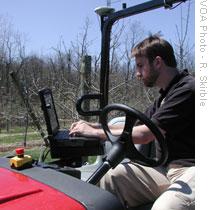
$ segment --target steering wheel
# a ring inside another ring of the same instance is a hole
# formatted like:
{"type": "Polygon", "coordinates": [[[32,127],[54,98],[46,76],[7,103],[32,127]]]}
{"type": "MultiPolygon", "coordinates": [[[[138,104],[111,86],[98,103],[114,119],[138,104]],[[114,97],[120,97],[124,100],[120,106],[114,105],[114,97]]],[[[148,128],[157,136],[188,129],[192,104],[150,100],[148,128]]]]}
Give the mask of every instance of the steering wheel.
{"type": "Polygon", "coordinates": [[[112,163],[113,167],[114,167],[118,164],[120,160],[126,157],[134,161],[146,166],[155,167],[164,164],[167,160],[168,156],[168,152],[166,143],[165,139],[160,131],[156,125],[147,117],[144,114],[137,110],[128,106],[121,104],[112,104],[106,106],[101,113],[100,117],[102,126],[106,135],[107,135],[108,140],[112,142],[114,148],[116,147],[111,154],[108,154],[108,158],[115,163],[112,163]],[[137,121],[138,120],[147,126],[155,136],[160,148],[160,157],[146,157],[141,153],[137,149],[134,144],[132,140],[132,131],[137,121]],[[125,123],[124,128],[121,135],[117,136],[112,134],[108,126],[107,117],[109,113],[114,110],[115,111],[121,111],[125,113],[125,123]],[[119,161],[115,160],[119,158],[119,161]],[[115,156],[114,158],[111,156],[115,156]]]}

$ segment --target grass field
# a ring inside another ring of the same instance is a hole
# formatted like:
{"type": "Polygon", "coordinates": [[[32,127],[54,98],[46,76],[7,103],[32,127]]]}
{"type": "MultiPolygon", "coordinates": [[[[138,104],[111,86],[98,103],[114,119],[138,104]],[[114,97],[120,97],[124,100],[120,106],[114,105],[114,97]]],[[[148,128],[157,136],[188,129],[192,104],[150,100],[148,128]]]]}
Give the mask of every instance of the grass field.
{"type": "MultiPolygon", "coordinates": [[[[10,144],[15,143],[24,142],[25,136],[25,134],[23,133],[17,133],[15,134],[0,134],[0,144],[10,144]]],[[[40,134],[36,132],[30,132],[32,133],[28,133],[26,137],[27,141],[29,141],[40,140],[41,138],[40,134]]]]}
{"type": "Polygon", "coordinates": [[[10,129],[8,133],[5,129],[1,129],[0,138],[0,145],[5,144],[3,145],[19,143],[24,142],[25,138],[26,138],[27,143],[29,141],[41,140],[42,139],[40,134],[34,129],[31,127],[30,126],[27,130],[26,137],[25,134],[25,128],[23,127],[15,127],[11,129],[10,129]]]}
{"type": "MultiPolygon", "coordinates": [[[[0,138],[0,156],[10,155],[11,154],[15,154],[14,150],[18,147],[23,147],[25,138],[25,128],[20,127],[16,127],[11,129],[10,128],[10,133],[6,132],[6,130],[1,129],[0,138]]],[[[34,128],[29,127],[27,132],[26,139],[26,145],[27,147],[25,148],[26,154],[28,154],[32,155],[34,159],[37,159],[39,155],[40,151],[39,147],[36,146],[42,143],[42,139],[39,133],[33,129],[34,128]],[[31,146],[29,145],[36,145],[35,147],[31,146]]]]}
{"type": "MultiPolygon", "coordinates": [[[[24,143],[25,135],[25,130],[22,128],[17,127],[10,130],[8,134],[5,130],[1,130],[0,137],[0,156],[16,155],[15,154],[15,148],[19,147],[23,147],[24,143]]],[[[40,151],[40,147],[43,142],[43,141],[39,133],[34,130],[33,128],[29,128],[28,131],[26,138],[26,143],[25,154],[31,155],[34,160],[38,160],[39,159],[40,151]]],[[[93,156],[88,158],[88,163],[93,163],[97,157],[93,156]]],[[[50,156],[50,154],[49,153],[46,159],[46,163],[52,160],[50,156]]]]}

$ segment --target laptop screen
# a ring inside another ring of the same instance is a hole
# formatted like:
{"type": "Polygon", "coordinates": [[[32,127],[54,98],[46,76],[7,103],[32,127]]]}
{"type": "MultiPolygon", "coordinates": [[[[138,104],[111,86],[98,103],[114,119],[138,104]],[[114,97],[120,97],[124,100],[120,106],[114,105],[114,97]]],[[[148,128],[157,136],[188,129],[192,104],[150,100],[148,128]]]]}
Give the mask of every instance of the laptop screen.
{"type": "Polygon", "coordinates": [[[50,89],[44,89],[40,91],[39,90],[40,99],[41,97],[42,108],[44,112],[45,119],[47,126],[48,133],[49,135],[54,134],[52,135],[56,134],[59,128],[59,124],[57,116],[55,107],[53,98],[52,93],[50,89]]]}

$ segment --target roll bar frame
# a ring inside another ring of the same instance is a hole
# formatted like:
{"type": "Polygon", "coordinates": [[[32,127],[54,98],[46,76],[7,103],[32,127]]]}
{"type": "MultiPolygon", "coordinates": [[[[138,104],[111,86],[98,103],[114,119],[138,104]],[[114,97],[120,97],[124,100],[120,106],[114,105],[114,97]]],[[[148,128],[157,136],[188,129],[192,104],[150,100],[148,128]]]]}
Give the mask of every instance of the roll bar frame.
{"type": "Polygon", "coordinates": [[[101,36],[102,34],[101,43],[101,54],[100,77],[100,93],[96,94],[91,94],[82,96],[78,101],[76,105],[76,106],[78,113],[84,116],[95,116],[100,115],[101,111],[108,103],[109,76],[110,64],[110,43],[112,26],[113,26],[115,22],[123,18],[124,18],[149,11],[156,9],[161,7],[170,8],[174,5],[173,4],[181,2],[185,2],[187,0],[152,0],[127,8],[111,13],[107,15],[101,15],[101,36]],[[85,111],[82,109],[82,105],[83,101],[88,99],[89,100],[95,99],[99,100],[99,110],[85,111]]]}

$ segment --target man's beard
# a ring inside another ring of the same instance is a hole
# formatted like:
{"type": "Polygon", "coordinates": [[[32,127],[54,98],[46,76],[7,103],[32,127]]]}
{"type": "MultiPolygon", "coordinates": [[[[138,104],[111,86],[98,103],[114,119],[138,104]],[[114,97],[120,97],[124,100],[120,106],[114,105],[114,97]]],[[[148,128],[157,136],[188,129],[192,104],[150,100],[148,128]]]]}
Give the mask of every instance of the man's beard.
{"type": "Polygon", "coordinates": [[[152,65],[151,64],[150,71],[149,75],[145,79],[143,78],[144,85],[147,87],[154,87],[156,83],[157,79],[159,76],[159,72],[157,70],[156,71],[152,65]]]}

